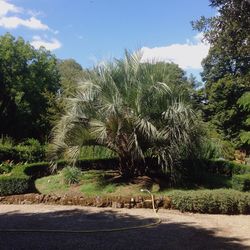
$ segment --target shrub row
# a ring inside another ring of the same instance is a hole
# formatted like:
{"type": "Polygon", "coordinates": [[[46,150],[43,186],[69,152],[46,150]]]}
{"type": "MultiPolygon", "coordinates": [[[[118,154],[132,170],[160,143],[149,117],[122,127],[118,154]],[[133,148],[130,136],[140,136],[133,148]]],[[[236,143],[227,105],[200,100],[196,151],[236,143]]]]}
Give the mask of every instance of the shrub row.
{"type": "Polygon", "coordinates": [[[35,146],[21,145],[14,146],[10,145],[0,145],[0,162],[3,161],[13,161],[17,163],[20,162],[37,162],[45,159],[45,147],[40,145],[35,146]]]}
{"type": "Polygon", "coordinates": [[[16,175],[8,176],[0,176],[0,195],[5,196],[3,195],[19,194],[26,193],[29,188],[29,177],[23,174],[24,175],[14,176],[16,175]]]}
{"type": "Polygon", "coordinates": [[[44,176],[46,172],[49,168],[49,164],[41,162],[41,163],[18,165],[14,167],[10,174],[2,175],[0,175],[0,195],[5,195],[20,194],[28,192],[31,188],[33,183],[32,180],[37,177],[39,177],[39,175],[44,176]]]}
{"type": "MultiPolygon", "coordinates": [[[[50,174],[51,172],[50,166],[48,162],[38,162],[40,163],[35,163],[20,165],[16,165],[9,174],[0,175],[0,195],[22,194],[32,190],[34,187],[34,180],[36,179],[50,174]]],[[[77,161],[77,166],[83,169],[109,169],[115,166],[117,162],[116,158],[112,159],[85,159],[77,161]]],[[[59,170],[60,169],[67,165],[67,161],[59,161],[57,165],[59,170]]]]}
{"type": "MultiPolygon", "coordinates": [[[[29,163],[42,161],[45,160],[46,154],[46,146],[40,144],[37,140],[33,139],[29,139],[24,142],[16,145],[12,143],[6,143],[4,144],[0,142],[0,162],[3,161],[14,161],[15,163],[22,162],[29,162],[29,163]]],[[[104,159],[110,159],[114,158],[114,153],[107,149],[103,147],[97,146],[96,147],[90,146],[86,146],[81,149],[81,156],[79,156],[83,159],[91,159],[95,160],[104,159]]]]}
{"type": "Polygon", "coordinates": [[[221,160],[207,160],[206,163],[206,170],[210,173],[220,176],[231,177],[232,179],[232,188],[236,190],[243,191],[250,191],[250,166],[248,165],[240,164],[233,162],[221,160]]]}
{"type": "Polygon", "coordinates": [[[234,162],[222,160],[205,160],[204,163],[205,170],[211,173],[226,176],[231,177],[234,175],[240,175],[248,173],[250,173],[250,167],[249,165],[239,164],[234,162]]]}
{"type": "Polygon", "coordinates": [[[171,204],[172,208],[177,209],[183,212],[195,212],[199,213],[220,214],[250,214],[250,193],[243,193],[235,190],[223,189],[218,189],[216,190],[209,190],[187,191],[174,191],[169,194],[169,196],[171,199],[171,204]]]}

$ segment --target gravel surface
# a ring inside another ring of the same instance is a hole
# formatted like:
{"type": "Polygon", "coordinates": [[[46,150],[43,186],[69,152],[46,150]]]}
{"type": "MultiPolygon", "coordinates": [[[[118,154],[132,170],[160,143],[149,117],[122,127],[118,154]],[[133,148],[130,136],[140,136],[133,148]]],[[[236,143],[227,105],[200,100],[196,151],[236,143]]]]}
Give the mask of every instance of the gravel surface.
{"type": "MultiPolygon", "coordinates": [[[[132,230],[121,232],[96,233],[92,234],[72,233],[39,233],[35,232],[23,233],[19,233],[0,232],[0,250],[14,249],[30,249],[92,249],[187,249],[250,249],[250,216],[242,215],[233,216],[223,215],[209,215],[185,213],[181,213],[177,211],[163,209],[158,211],[163,223],[156,227],[132,230]]],[[[0,205],[0,229],[50,229],[87,230],[126,227],[146,224],[152,222],[155,214],[149,209],[124,209],[100,208],[73,206],[62,206],[42,205],[0,205]]]]}

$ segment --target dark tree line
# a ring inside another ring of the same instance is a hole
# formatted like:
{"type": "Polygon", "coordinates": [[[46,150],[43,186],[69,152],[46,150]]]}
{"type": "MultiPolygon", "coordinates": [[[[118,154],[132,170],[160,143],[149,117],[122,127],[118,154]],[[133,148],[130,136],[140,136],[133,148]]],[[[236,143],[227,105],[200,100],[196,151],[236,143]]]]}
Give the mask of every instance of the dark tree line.
{"type": "Polygon", "coordinates": [[[250,3],[246,0],[210,0],[210,5],[217,9],[218,13],[215,17],[209,18],[201,17],[199,21],[193,22],[193,27],[197,30],[204,33],[204,40],[210,43],[210,48],[208,56],[203,61],[203,69],[202,76],[205,86],[203,93],[204,103],[203,108],[205,120],[210,121],[223,136],[225,139],[230,140],[238,147],[249,149],[250,141],[250,116],[248,108],[250,101],[247,97],[250,90],[250,3]]]}
{"type": "Polygon", "coordinates": [[[37,50],[32,47],[29,43],[24,41],[21,37],[17,38],[8,33],[0,37],[0,135],[10,136],[17,140],[22,140],[31,137],[44,141],[48,138],[54,121],[56,120],[62,111],[60,99],[60,95],[68,95],[82,72],[82,67],[73,60],[59,60],[52,54],[43,48],[37,50]]]}

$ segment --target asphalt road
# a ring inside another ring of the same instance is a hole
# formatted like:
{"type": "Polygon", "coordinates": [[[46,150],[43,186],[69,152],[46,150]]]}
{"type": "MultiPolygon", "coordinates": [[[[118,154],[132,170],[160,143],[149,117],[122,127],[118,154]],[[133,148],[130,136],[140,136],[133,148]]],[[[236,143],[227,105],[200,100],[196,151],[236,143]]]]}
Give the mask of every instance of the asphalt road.
{"type": "MultiPolygon", "coordinates": [[[[175,211],[160,210],[159,214],[163,221],[162,224],[156,227],[120,232],[112,232],[88,234],[76,233],[30,233],[18,233],[0,232],[0,250],[12,250],[59,249],[143,249],[235,249],[250,249],[250,216],[201,215],[195,214],[185,214],[175,211]]],[[[154,217],[152,210],[146,209],[126,209],[96,208],[73,206],[51,206],[50,205],[0,205],[0,229],[54,229],[85,230],[111,228],[127,227],[146,224],[152,222],[154,217]]]]}

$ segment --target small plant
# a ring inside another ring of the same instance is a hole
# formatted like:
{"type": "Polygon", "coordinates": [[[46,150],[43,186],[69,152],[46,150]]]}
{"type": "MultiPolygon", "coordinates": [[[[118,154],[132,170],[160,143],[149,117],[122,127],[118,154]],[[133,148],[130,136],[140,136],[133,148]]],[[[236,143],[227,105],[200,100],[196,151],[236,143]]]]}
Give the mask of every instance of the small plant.
{"type": "Polygon", "coordinates": [[[2,162],[0,165],[0,174],[7,174],[11,172],[14,166],[13,161],[10,161],[9,160],[2,162]]]}
{"type": "Polygon", "coordinates": [[[80,182],[82,173],[81,170],[76,167],[72,167],[68,166],[69,167],[65,167],[62,172],[63,178],[64,183],[68,185],[74,184],[78,184],[80,182]]]}

